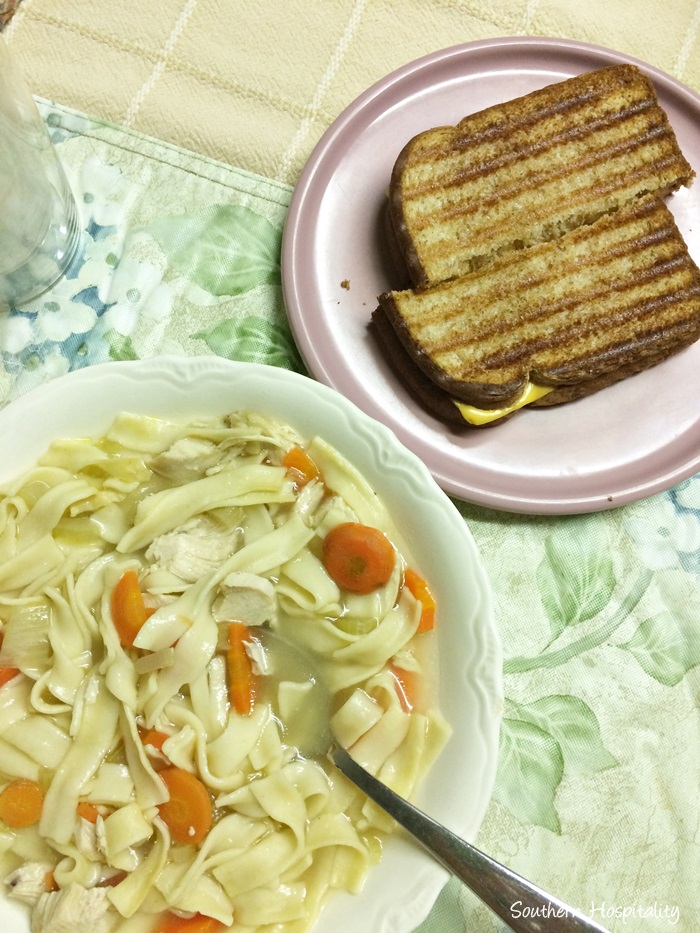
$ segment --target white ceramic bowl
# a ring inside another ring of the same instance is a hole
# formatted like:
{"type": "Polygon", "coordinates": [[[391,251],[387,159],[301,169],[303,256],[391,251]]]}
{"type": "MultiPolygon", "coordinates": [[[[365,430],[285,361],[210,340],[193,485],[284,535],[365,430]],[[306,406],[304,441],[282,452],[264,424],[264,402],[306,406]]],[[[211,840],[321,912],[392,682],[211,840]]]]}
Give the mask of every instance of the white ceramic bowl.
{"type": "MultiPolygon", "coordinates": [[[[293,424],[304,436],[319,435],[333,445],[359,469],[388,507],[420,569],[430,581],[439,606],[440,703],[454,733],[421,787],[417,802],[430,815],[470,841],[476,835],[490,799],[495,773],[502,701],[501,649],[494,622],[491,592],[476,546],[465,522],[418,458],[404,448],[389,429],[373,420],[337,392],[303,376],[274,367],[226,361],[217,357],[176,358],[164,357],[144,361],[111,363],[90,367],[49,382],[13,402],[0,412],[0,436],[4,437],[0,484],[28,470],[54,438],[100,435],[120,411],[182,418],[203,414],[218,415],[241,407],[261,411],[293,424]]],[[[387,842],[381,863],[371,871],[359,896],[335,894],[324,909],[314,933],[356,933],[357,929],[380,933],[409,933],[426,917],[448,875],[413,842],[398,832],[387,842]]],[[[24,912],[5,900],[0,902],[0,921],[17,933],[30,929],[24,912]]]]}

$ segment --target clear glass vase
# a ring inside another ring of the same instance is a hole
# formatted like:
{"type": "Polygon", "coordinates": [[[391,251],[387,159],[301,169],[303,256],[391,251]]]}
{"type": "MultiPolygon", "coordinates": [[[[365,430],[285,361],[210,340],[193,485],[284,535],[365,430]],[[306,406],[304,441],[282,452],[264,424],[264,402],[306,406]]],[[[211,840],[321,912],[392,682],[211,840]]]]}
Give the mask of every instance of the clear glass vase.
{"type": "Polygon", "coordinates": [[[17,307],[31,300],[50,288],[64,275],[77,250],[80,238],[80,224],[76,203],[60,161],[33,98],[9,53],[4,39],[0,35],[0,308],[17,307]]]}

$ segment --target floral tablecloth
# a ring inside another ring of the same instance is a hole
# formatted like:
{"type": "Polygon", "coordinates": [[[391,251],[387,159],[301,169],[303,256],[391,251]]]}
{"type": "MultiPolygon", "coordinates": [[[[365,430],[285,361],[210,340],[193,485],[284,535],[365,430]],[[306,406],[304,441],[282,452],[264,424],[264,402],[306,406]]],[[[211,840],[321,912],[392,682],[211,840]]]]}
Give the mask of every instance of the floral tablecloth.
{"type": "MultiPolygon", "coordinates": [[[[506,703],[495,792],[477,842],[483,849],[616,932],[700,929],[700,820],[700,476],[651,499],[592,516],[542,517],[499,513],[457,501],[482,554],[495,593],[497,621],[503,641],[506,703]]],[[[0,317],[0,402],[4,404],[38,384],[69,371],[103,361],[143,358],[161,354],[208,355],[267,363],[304,372],[287,323],[280,282],[280,244],[291,188],[43,101],[39,104],[78,198],[83,228],[82,249],[64,281],[31,305],[0,317]]],[[[489,933],[504,929],[466,889],[452,879],[421,928],[421,933],[489,933]]]]}

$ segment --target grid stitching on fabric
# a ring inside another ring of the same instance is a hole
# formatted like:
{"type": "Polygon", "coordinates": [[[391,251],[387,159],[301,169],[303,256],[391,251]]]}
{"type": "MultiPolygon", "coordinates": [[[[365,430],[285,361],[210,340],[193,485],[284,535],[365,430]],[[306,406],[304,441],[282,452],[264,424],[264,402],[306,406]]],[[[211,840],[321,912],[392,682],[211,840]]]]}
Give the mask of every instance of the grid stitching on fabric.
{"type": "MultiPolygon", "coordinates": [[[[235,81],[228,80],[211,70],[183,61],[174,62],[170,58],[166,63],[166,67],[172,72],[186,75],[206,86],[262,103],[276,108],[281,112],[289,114],[301,119],[312,116],[311,105],[299,105],[289,98],[274,94],[269,94],[235,81]]],[[[132,42],[121,40],[115,35],[105,36],[91,29],[67,22],[56,17],[30,10],[33,0],[24,0],[15,16],[4,32],[9,37],[17,19],[22,16],[52,27],[76,34],[121,52],[129,53],[157,66],[162,51],[132,42]]],[[[334,116],[330,111],[325,112],[320,108],[312,117],[329,123],[334,116]]]]}
{"type": "Polygon", "coordinates": [[[281,178],[287,177],[296,156],[321,108],[322,100],[327,93],[331,82],[338,71],[346,55],[348,49],[356,32],[367,4],[367,0],[355,0],[344,29],[337,44],[333,51],[327,66],[316,86],[309,105],[307,114],[303,117],[297,130],[282,155],[276,173],[276,177],[281,178]]]}
{"type": "Polygon", "coordinates": [[[31,0],[24,0],[9,25],[6,34],[10,36],[21,19],[32,19],[37,22],[70,32],[96,42],[100,45],[106,45],[119,51],[131,53],[148,61],[156,61],[158,53],[148,47],[121,39],[114,34],[107,36],[89,28],[76,23],[72,23],[46,13],[34,11],[31,7],[31,0]]]}
{"type": "Polygon", "coordinates": [[[693,46],[700,34],[700,0],[697,0],[687,31],[676,60],[674,64],[674,73],[678,78],[682,78],[693,46]]]}
{"type": "Polygon", "coordinates": [[[178,41],[196,7],[198,0],[187,0],[178,17],[158,56],[151,73],[131,100],[124,117],[124,123],[127,127],[131,127],[143,102],[157,84],[178,41]]]}

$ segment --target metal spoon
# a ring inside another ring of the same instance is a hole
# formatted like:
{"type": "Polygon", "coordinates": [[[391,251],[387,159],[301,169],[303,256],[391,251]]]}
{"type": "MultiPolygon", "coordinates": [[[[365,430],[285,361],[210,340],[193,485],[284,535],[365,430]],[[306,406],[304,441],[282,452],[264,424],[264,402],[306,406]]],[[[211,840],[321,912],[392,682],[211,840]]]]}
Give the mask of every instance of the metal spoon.
{"type": "Polygon", "coordinates": [[[345,750],[336,747],[330,751],[330,758],[341,772],[403,827],[438,861],[461,880],[499,917],[516,933],[610,933],[606,929],[475,848],[408,802],[357,764],[345,750]]]}

